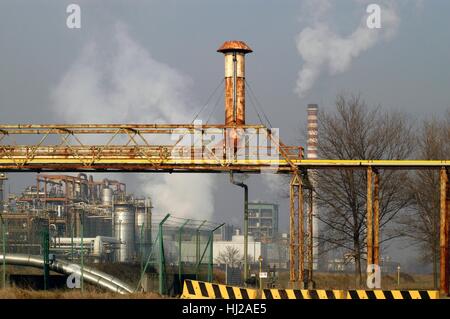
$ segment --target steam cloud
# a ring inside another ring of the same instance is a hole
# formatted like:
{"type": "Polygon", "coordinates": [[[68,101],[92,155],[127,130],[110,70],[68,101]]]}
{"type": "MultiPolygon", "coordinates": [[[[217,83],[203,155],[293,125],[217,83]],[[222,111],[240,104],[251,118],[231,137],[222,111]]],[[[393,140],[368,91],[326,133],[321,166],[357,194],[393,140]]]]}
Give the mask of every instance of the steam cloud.
{"type": "MultiPolygon", "coordinates": [[[[85,45],[79,57],[70,67],[52,93],[52,104],[55,112],[67,122],[74,123],[189,123],[195,110],[188,107],[190,99],[188,92],[190,80],[175,69],[154,59],[146,50],[131,38],[123,25],[117,25],[112,39],[98,45],[97,39],[85,45]]],[[[171,213],[177,216],[201,219],[211,219],[214,207],[213,188],[214,184],[212,175],[178,174],[169,175],[141,174],[137,179],[145,193],[152,196],[155,212],[160,214],[171,213]]]]}
{"type": "Polygon", "coordinates": [[[362,18],[358,27],[347,36],[343,36],[336,33],[333,27],[330,23],[331,19],[330,12],[333,7],[332,1],[327,0],[313,1],[307,1],[304,6],[305,17],[312,18],[312,26],[305,27],[296,38],[296,44],[297,50],[303,61],[303,65],[299,72],[295,91],[300,97],[304,97],[307,92],[312,88],[322,72],[326,71],[332,75],[344,72],[351,66],[352,60],[375,45],[378,41],[391,39],[396,33],[399,25],[399,18],[393,6],[387,2],[377,1],[381,8],[381,19],[382,25],[381,29],[369,29],[366,24],[367,15],[365,9],[368,3],[367,1],[355,0],[354,2],[361,5],[362,18]]]}

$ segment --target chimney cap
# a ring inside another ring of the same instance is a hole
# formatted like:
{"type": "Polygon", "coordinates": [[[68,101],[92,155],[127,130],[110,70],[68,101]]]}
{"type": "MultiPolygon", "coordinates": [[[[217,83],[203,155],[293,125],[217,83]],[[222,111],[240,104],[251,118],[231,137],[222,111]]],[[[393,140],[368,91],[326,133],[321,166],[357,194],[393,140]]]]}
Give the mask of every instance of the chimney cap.
{"type": "Polygon", "coordinates": [[[318,104],[308,104],[307,107],[309,109],[318,109],[318,104]]]}
{"type": "Polygon", "coordinates": [[[224,53],[228,52],[233,51],[243,52],[244,54],[253,52],[253,51],[245,42],[241,41],[225,41],[222,45],[217,51],[218,52],[224,53]]]}

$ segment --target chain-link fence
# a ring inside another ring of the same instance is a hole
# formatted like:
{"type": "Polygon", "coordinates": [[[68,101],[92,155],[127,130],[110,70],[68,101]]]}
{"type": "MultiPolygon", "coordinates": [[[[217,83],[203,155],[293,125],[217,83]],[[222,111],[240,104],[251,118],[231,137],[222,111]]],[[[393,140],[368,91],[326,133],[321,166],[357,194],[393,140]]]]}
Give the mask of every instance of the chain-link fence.
{"type": "MultiPolygon", "coordinates": [[[[152,214],[150,222],[135,228],[132,235],[128,234],[124,235],[125,222],[119,231],[111,236],[98,236],[96,231],[92,231],[99,222],[82,214],[73,220],[78,223],[69,223],[64,226],[64,233],[60,232],[58,227],[47,218],[15,214],[8,214],[2,219],[0,254],[23,254],[43,256],[44,263],[50,254],[52,258],[67,260],[80,265],[89,264],[109,264],[113,265],[126,264],[134,267],[136,280],[132,284],[136,286],[136,291],[157,291],[162,294],[176,295],[180,293],[185,279],[194,279],[208,281],[213,281],[213,235],[215,230],[219,229],[222,225],[204,220],[187,219],[169,215],[152,214]],[[131,257],[124,263],[120,254],[124,252],[131,257]],[[94,227],[91,221],[95,221],[94,227]]],[[[110,229],[114,228],[110,220],[110,229]]]]}
{"type": "MultiPolygon", "coordinates": [[[[213,277],[213,237],[214,231],[221,227],[222,225],[203,220],[186,219],[168,215],[155,215],[153,218],[152,228],[153,240],[149,254],[144,255],[145,264],[143,264],[142,277],[147,276],[148,267],[152,267],[158,275],[158,291],[163,294],[177,294],[181,291],[184,279],[194,279],[208,281],[212,281],[213,277]]],[[[140,286],[142,287],[144,279],[141,278],[140,286]]]]}

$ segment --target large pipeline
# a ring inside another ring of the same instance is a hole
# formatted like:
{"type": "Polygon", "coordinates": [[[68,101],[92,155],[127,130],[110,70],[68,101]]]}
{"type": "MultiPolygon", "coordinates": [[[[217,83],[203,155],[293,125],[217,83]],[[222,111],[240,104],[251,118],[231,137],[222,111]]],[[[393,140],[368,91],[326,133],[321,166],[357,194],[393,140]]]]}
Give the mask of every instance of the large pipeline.
{"type": "MultiPolygon", "coordinates": [[[[135,290],[130,286],[118,279],[112,276],[89,267],[83,267],[83,279],[87,282],[113,292],[117,292],[122,294],[131,293],[135,290]]],[[[22,266],[28,266],[38,268],[44,268],[44,263],[43,258],[40,256],[21,254],[6,254],[6,264],[22,266]]],[[[61,260],[55,260],[49,264],[50,270],[63,274],[69,275],[74,274],[81,276],[81,269],[79,265],[61,260]]],[[[0,262],[3,262],[4,255],[0,254],[0,262]]]]}

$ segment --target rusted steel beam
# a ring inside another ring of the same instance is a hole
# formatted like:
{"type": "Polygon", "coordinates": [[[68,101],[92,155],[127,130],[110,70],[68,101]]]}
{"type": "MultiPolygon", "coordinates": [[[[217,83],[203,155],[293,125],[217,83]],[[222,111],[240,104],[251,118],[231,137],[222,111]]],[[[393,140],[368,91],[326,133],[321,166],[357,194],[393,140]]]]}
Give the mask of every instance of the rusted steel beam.
{"type": "MultiPolygon", "coordinates": [[[[106,146],[102,145],[74,145],[66,146],[50,145],[35,147],[24,145],[16,145],[18,146],[6,145],[1,147],[5,149],[0,154],[8,152],[17,156],[24,156],[33,149],[36,155],[40,154],[42,156],[49,155],[54,156],[59,154],[68,157],[76,152],[89,155],[95,155],[97,151],[101,151],[102,156],[103,155],[113,154],[114,155],[122,153],[126,155],[133,152],[144,151],[148,152],[151,151],[158,155],[160,151],[173,151],[172,157],[178,153],[181,154],[187,153],[183,158],[191,158],[191,152],[197,152],[202,151],[204,152],[199,154],[203,157],[207,157],[214,153],[212,149],[201,147],[190,147],[166,145],[120,145],[110,145],[106,146]],[[207,153],[208,149],[211,153],[207,153]]],[[[261,157],[265,154],[261,154],[263,150],[273,150],[273,148],[261,146],[263,147],[247,147],[243,150],[255,152],[253,153],[248,153],[247,156],[257,156],[261,157]]],[[[288,154],[289,157],[299,158],[299,154],[293,153],[295,154],[288,154]]],[[[219,154],[218,150],[215,151],[219,154]]]]}
{"type": "Polygon", "coordinates": [[[450,294],[450,286],[449,282],[450,278],[450,246],[449,248],[450,242],[450,182],[449,169],[447,168],[445,173],[446,181],[447,192],[446,193],[446,203],[445,207],[446,213],[445,211],[446,220],[445,224],[446,228],[445,227],[446,241],[446,247],[447,257],[446,261],[447,263],[445,267],[446,270],[445,275],[446,279],[443,281],[447,283],[446,289],[447,295],[448,297],[450,294]]]}
{"type": "Polygon", "coordinates": [[[447,207],[447,197],[448,177],[448,173],[446,167],[442,167],[440,171],[440,292],[446,296],[450,295],[449,294],[449,219],[447,207]]]}
{"type": "MultiPolygon", "coordinates": [[[[162,164],[157,166],[137,164],[138,165],[130,164],[119,164],[107,165],[103,164],[97,165],[87,165],[79,164],[63,165],[59,164],[55,165],[16,165],[12,166],[4,165],[0,165],[0,170],[6,172],[137,172],[160,173],[218,173],[234,171],[235,172],[242,172],[252,174],[260,174],[264,168],[270,169],[270,166],[251,166],[243,165],[239,166],[231,165],[227,166],[213,165],[168,165],[162,164]]],[[[272,173],[281,174],[290,174],[293,170],[289,167],[280,167],[272,173]]]]}
{"type": "Polygon", "coordinates": [[[292,172],[290,184],[290,241],[289,246],[290,250],[290,284],[292,288],[298,288],[303,281],[304,269],[304,214],[303,209],[304,205],[303,200],[302,181],[301,176],[297,170],[292,172]]]}
{"type": "MultiPolygon", "coordinates": [[[[194,124],[183,123],[179,124],[155,124],[157,123],[149,124],[136,123],[118,124],[86,124],[81,124],[0,124],[0,129],[4,130],[11,129],[38,129],[45,128],[49,129],[56,128],[61,129],[86,128],[198,128],[198,125],[194,124]]],[[[206,128],[265,128],[265,126],[260,124],[256,125],[235,125],[213,124],[202,124],[201,127],[206,128]]]]}
{"type": "Polygon", "coordinates": [[[295,173],[291,175],[290,188],[290,204],[289,227],[290,232],[289,249],[289,256],[290,282],[293,286],[298,280],[296,268],[296,247],[297,239],[296,241],[295,212],[295,199],[294,184],[298,182],[296,180],[298,177],[295,173]]]}
{"type": "MultiPolygon", "coordinates": [[[[213,127],[207,128],[202,126],[198,128],[167,128],[163,129],[145,128],[140,129],[138,128],[132,128],[88,129],[63,129],[59,128],[45,129],[12,129],[0,130],[0,133],[7,135],[22,135],[47,134],[54,135],[71,133],[71,135],[82,134],[116,134],[125,135],[129,132],[134,132],[142,134],[165,134],[169,135],[174,134],[194,134],[202,130],[204,135],[205,133],[212,134],[222,134],[226,132],[226,129],[236,129],[235,127],[231,128],[223,128],[213,127]]],[[[248,130],[259,130],[264,129],[259,127],[237,127],[245,132],[254,133],[248,130]]]]}
{"type": "Polygon", "coordinates": [[[366,202],[367,210],[366,214],[367,232],[366,240],[367,244],[367,265],[373,264],[373,200],[372,196],[373,177],[372,179],[373,172],[372,167],[367,167],[367,197],[366,202]]]}
{"type": "Polygon", "coordinates": [[[379,208],[380,210],[379,186],[380,178],[378,170],[374,170],[374,198],[373,205],[374,217],[373,215],[374,221],[373,227],[374,229],[373,239],[374,241],[374,245],[373,249],[374,253],[373,259],[375,265],[380,265],[380,251],[379,246],[380,238],[380,213],[379,208]]]}

